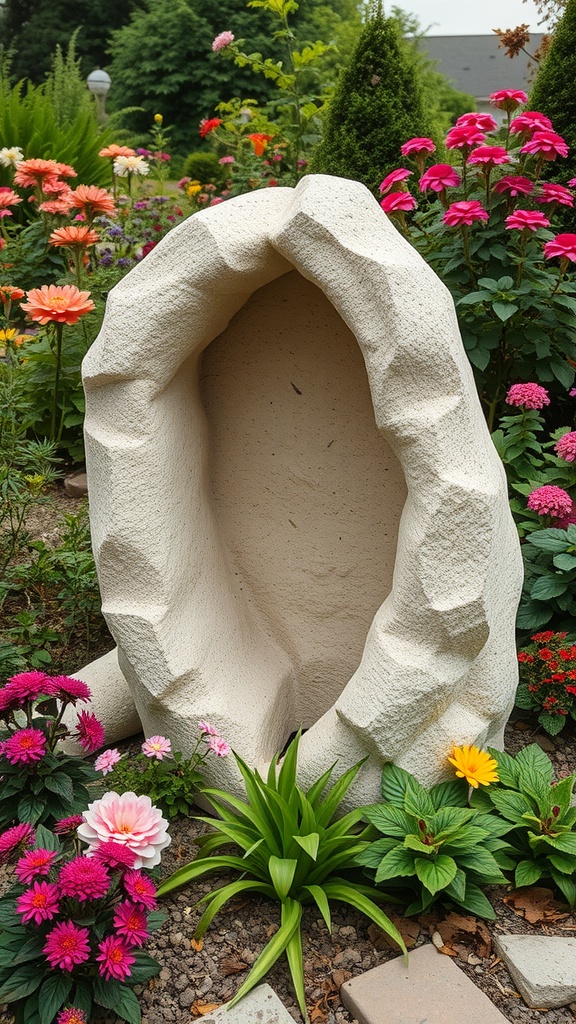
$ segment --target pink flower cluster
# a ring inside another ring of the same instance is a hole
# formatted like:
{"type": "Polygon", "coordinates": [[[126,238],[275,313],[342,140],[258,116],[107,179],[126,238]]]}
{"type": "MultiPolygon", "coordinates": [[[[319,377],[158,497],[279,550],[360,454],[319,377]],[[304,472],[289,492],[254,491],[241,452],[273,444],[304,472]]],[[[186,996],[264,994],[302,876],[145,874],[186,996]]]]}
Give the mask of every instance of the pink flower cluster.
{"type": "Polygon", "coordinates": [[[550,399],[548,391],[543,387],[533,382],[515,384],[510,387],[505,400],[508,405],[519,407],[525,407],[526,409],[539,410],[546,406],[550,405],[550,399]]]}
{"type": "Polygon", "coordinates": [[[207,744],[210,751],[220,757],[224,757],[231,753],[231,748],[223,739],[219,734],[215,727],[204,721],[198,722],[198,728],[202,735],[202,737],[207,744]]]}
{"type": "Polygon", "coordinates": [[[557,486],[551,485],[544,485],[532,491],[527,500],[527,507],[539,515],[558,519],[568,515],[572,512],[573,504],[569,494],[563,489],[557,486]]]}
{"type": "Polygon", "coordinates": [[[233,42],[235,37],[233,33],[229,31],[223,31],[216,36],[212,43],[211,47],[213,52],[218,52],[228,47],[233,42]]]}
{"type": "Polygon", "coordinates": [[[567,462],[574,462],[576,459],[576,432],[572,431],[561,436],[554,447],[558,457],[567,462]]]}

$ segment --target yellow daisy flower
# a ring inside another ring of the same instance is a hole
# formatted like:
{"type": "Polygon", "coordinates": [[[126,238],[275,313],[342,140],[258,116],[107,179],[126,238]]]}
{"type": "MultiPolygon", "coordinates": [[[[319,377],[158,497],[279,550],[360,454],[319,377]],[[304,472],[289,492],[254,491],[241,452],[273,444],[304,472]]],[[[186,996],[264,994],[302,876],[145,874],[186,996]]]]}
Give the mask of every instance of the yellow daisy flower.
{"type": "Polygon", "coordinates": [[[499,781],[497,761],[485,751],[481,751],[475,746],[467,745],[453,748],[453,756],[447,759],[456,769],[456,777],[465,778],[469,785],[477,789],[479,785],[488,785],[493,782],[499,781]]]}

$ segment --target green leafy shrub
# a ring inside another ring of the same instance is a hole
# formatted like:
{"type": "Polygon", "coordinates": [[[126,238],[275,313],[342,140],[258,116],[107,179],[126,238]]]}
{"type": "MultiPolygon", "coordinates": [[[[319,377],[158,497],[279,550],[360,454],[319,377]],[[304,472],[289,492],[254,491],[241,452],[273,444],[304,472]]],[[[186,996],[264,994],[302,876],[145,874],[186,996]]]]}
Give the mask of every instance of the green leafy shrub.
{"type": "Polygon", "coordinates": [[[210,183],[219,186],[223,185],[226,179],[225,168],[219,162],[218,157],[215,153],[204,151],[199,151],[191,153],[187,156],[184,162],[182,172],[183,176],[187,177],[202,184],[210,183]]]}
{"type": "Polygon", "coordinates": [[[511,826],[492,813],[483,813],[466,806],[468,788],[464,779],[442,783],[427,790],[408,772],[391,764],[385,764],[382,775],[382,792],[385,802],[362,809],[364,816],[381,836],[356,857],[376,884],[393,885],[395,893],[404,890],[413,896],[406,910],[408,916],[426,911],[437,901],[447,900],[476,915],[493,919],[496,914],[479,886],[489,884],[505,884],[507,880],[501,871],[500,852],[504,844],[500,838],[511,826]]]}
{"type": "Polygon", "coordinates": [[[540,65],[529,96],[530,109],[540,111],[548,116],[553,122],[556,130],[566,141],[570,148],[567,165],[558,173],[552,162],[548,168],[547,178],[552,176],[562,183],[576,175],[576,99],[574,93],[574,82],[576,74],[576,0],[567,0],[563,13],[555,28],[549,50],[540,65]]]}
{"type": "Polygon", "coordinates": [[[195,861],[177,871],[158,888],[160,896],[214,870],[232,870],[240,872],[240,879],[210,892],[202,901],[206,906],[194,937],[200,939],[215,916],[228,900],[241,893],[257,892],[281,903],[281,926],[258,958],[230,1005],[234,1004],[261,980],[284,951],[286,955],[301,1012],[308,1019],[305,1001],[300,923],[303,903],[315,903],[328,928],[331,924],[329,901],[336,900],[353,906],[379,925],[406,952],[401,935],[372,899],[390,899],[374,888],[349,879],[347,873],[353,868],[355,856],[367,848],[366,830],[358,831],[363,811],[356,810],[333,822],[334,817],[341,802],[361,767],[361,762],[344,773],[323,797],[333,769],[329,769],[305,793],[296,783],[299,733],[288,748],[278,774],[273,761],[265,781],[234,754],[246,786],[247,802],[243,801],[223,791],[209,788],[202,791],[221,820],[205,819],[213,829],[199,840],[201,854],[195,861]],[[238,853],[219,853],[228,846],[238,849],[238,853]]]}

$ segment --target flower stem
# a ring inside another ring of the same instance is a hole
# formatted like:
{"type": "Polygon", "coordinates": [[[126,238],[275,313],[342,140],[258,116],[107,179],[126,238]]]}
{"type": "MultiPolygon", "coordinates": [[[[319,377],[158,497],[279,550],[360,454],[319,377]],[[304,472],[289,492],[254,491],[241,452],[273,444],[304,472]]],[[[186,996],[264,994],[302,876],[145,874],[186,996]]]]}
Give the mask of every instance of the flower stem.
{"type": "Polygon", "coordinates": [[[56,338],[56,361],[52,408],[50,440],[56,440],[56,430],[58,399],[58,393],[60,378],[62,351],[63,323],[55,322],[56,338]]]}

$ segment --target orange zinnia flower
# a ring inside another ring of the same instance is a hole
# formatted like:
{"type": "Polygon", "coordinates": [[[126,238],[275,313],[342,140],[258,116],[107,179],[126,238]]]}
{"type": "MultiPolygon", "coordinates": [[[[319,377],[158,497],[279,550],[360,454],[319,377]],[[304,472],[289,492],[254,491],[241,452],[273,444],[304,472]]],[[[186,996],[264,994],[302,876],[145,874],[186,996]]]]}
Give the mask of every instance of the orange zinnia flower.
{"type": "Polygon", "coordinates": [[[45,201],[39,205],[39,210],[52,214],[68,214],[72,208],[70,198],[73,192],[69,189],[55,199],[45,201]]]}
{"type": "Polygon", "coordinates": [[[0,189],[0,209],[4,209],[22,202],[22,198],[17,195],[14,191],[9,188],[4,189],[0,189]]]}
{"type": "Polygon", "coordinates": [[[34,187],[43,183],[46,179],[62,177],[69,177],[77,175],[75,170],[69,166],[50,159],[44,159],[32,158],[19,163],[14,176],[14,180],[15,184],[25,187],[34,187]]]}
{"type": "Polygon", "coordinates": [[[5,285],[0,287],[0,302],[5,303],[9,301],[17,301],[25,296],[25,291],[15,286],[5,285]]]}
{"type": "Polygon", "coordinates": [[[107,214],[113,216],[117,215],[114,201],[112,197],[105,189],[94,185],[78,185],[76,189],[72,194],[73,202],[73,207],[82,209],[88,219],[91,220],[95,214],[107,214]]]}
{"type": "Polygon", "coordinates": [[[246,136],[252,142],[255,156],[262,156],[269,141],[273,140],[273,136],[263,133],[253,133],[246,136]]]}
{"type": "Polygon", "coordinates": [[[56,246],[64,246],[76,248],[83,248],[91,245],[99,241],[99,236],[87,226],[68,226],[54,230],[49,237],[49,244],[56,246]]]}
{"type": "Polygon", "coordinates": [[[126,146],[120,146],[116,144],[110,144],[109,146],[99,151],[99,156],[114,159],[119,156],[132,156],[136,155],[135,150],[126,146]]]}
{"type": "Polygon", "coordinates": [[[42,182],[42,190],[44,194],[54,196],[59,196],[72,191],[67,183],[57,178],[50,177],[42,182]]]}
{"type": "Polygon", "coordinates": [[[28,302],[21,304],[21,308],[28,312],[31,319],[44,325],[50,322],[73,324],[77,322],[80,317],[95,308],[88,291],[80,291],[77,287],[70,285],[61,286],[49,285],[44,285],[40,288],[28,290],[27,294],[28,302]]]}

